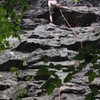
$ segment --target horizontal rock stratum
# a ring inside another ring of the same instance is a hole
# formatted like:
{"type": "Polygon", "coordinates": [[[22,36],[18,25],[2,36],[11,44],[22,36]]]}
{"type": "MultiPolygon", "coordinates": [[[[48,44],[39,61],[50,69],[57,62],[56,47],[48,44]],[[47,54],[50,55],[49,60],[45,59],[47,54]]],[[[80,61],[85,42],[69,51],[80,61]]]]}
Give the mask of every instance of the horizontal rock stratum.
{"type": "MultiPolygon", "coordinates": [[[[10,39],[11,47],[10,49],[6,49],[5,51],[0,53],[0,74],[2,77],[2,81],[0,81],[0,99],[3,100],[15,100],[15,99],[18,95],[18,89],[22,88],[26,90],[27,90],[27,95],[23,96],[22,100],[58,100],[58,97],[59,89],[55,89],[53,93],[49,96],[47,96],[45,92],[40,89],[41,84],[43,83],[45,79],[40,81],[36,80],[32,80],[32,82],[27,81],[26,77],[34,77],[36,72],[40,67],[44,65],[43,59],[48,58],[49,58],[49,62],[46,66],[49,67],[49,64],[51,62],[56,65],[57,64],[61,64],[63,68],[63,70],[69,66],[67,65],[71,65],[75,63],[75,61],[71,59],[78,53],[78,49],[80,48],[80,39],[74,34],[72,30],[68,27],[63,26],[63,20],[59,14],[59,10],[54,16],[55,21],[53,25],[53,23],[49,23],[49,12],[47,4],[47,0],[28,0],[30,5],[29,11],[25,12],[25,14],[22,20],[21,27],[25,30],[25,34],[21,35],[22,40],[20,44],[17,40],[10,39]],[[19,76],[10,73],[10,69],[11,67],[15,67],[19,68],[21,72],[19,76]],[[14,42],[14,45],[11,43],[14,42]]],[[[88,44],[92,45],[95,49],[100,49],[100,2],[99,0],[95,0],[92,2],[87,1],[89,0],[80,0],[78,4],[74,4],[73,0],[59,0],[59,3],[65,6],[67,6],[71,5],[69,10],[66,10],[62,9],[63,12],[66,17],[72,26],[73,30],[79,35],[84,46],[88,44]]],[[[89,65],[82,71],[73,77],[76,77],[69,83],[65,85],[60,88],[62,90],[61,95],[61,100],[84,100],[84,98],[86,94],[90,89],[87,77],[84,76],[84,73],[92,66],[90,65],[89,65]]],[[[68,72],[61,71],[57,71],[55,70],[58,75],[63,79],[65,77],[68,72]]],[[[97,77],[91,85],[99,87],[100,81],[97,77]]],[[[98,100],[100,99],[100,96],[98,96],[98,100]]]]}

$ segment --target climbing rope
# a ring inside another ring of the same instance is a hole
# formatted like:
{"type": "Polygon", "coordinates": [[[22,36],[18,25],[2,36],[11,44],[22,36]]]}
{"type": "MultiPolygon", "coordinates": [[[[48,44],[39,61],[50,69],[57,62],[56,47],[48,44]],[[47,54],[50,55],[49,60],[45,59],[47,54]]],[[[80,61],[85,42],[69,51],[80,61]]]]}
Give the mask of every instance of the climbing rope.
{"type": "Polygon", "coordinates": [[[81,48],[83,48],[83,44],[81,39],[78,35],[74,30],[70,24],[65,17],[61,9],[60,8],[60,12],[61,14],[64,19],[64,20],[73,32],[77,37],[79,40],[80,38],[80,42],[81,48]]]}
{"type": "MultiPolygon", "coordinates": [[[[70,28],[80,41],[81,48],[83,48],[82,40],[81,39],[77,33],[75,31],[67,20],[62,11],[61,8],[66,9],[68,9],[68,7],[60,6],[56,1],[56,5],[54,5],[58,7],[61,14],[63,18],[66,23],[70,28]]],[[[61,96],[61,91],[60,89],[58,96],[58,100],[60,100],[61,96]]],[[[49,6],[50,6],[50,5],[49,4],[49,6]]]]}
{"type": "Polygon", "coordinates": [[[79,36],[74,30],[70,24],[65,17],[61,9],[61,8],[68,9],[68,7],[60,6],[57,2],[56,6],[58,7],[63,18],[66,23],[70,28],[80,41],[81,48],[83,48],[83,45],[82,40],[79,36]]]}
{"type": "MultiPolygon", "coordinates": [[[[60,12],[63,18],[66,23],[70,28],[77,37],[79,40],[80,38],[80,44],[81,48],[83,48],[83,44],[81,38],[79,36],[72,27],[65,17],[61,9],[62,8],[66,9],[64,8],[69,9],[67,7],[61,6],[57,3],[57,5],[55,6],[59,7],[60,12]]],[[[61,90],[59,93],[58,100],[60,100],[61,96],[61,90]]]]}

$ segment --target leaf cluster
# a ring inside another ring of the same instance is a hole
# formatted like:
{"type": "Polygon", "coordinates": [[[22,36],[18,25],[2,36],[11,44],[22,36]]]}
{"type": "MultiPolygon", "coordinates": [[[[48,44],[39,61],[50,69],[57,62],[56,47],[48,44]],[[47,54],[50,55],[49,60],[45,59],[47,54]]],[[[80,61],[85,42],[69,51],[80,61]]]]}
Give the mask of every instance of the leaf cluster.
{"type": "MultiPolygon", "coordinates": [[[[46,90],[46,92],[48,95],[52,93],[54,89],[55,88],[59,88],[62,84],[63,83],[70,82],[75,74],[76,74],[82,70],[89,64],[91,63],[93,65],[92,68],[91,68],[88,70],[87,71],[84,75],[85,76],[87,76],[90,83],[94,81],[94,80],[97,76],[100,77],[100,62],[97,61],[100,60],[100,50],[97,50],[96,48],[96,50],[91,47],[93,46],[88,45],[84,47],[85,48],[80,49],[78,54],[72,59],[77,60],[81,61],[80,62],[79,66],[75,67],[75,65],[68,66],[64,71],[64,72],[68,72],[65,74],[67,74],[65,78],[64,77],[64,81],[63,82],[61,78],[60,80],[60,77],[56,74],[56,70],[58,70],[59,72],[59,70],[63,71],[62,66],[60,64],[56,65],[55,65],[52,63],[49,64],[49,68],[46,67],[48,66],[41,66],[41,68],[37,71],[36,75],[39,76],[48,76],[48,78],[43,84],[41,88],[46,90]]],[[[99,93],[98,90],[99,92],[98,88],[92,87],[91,90],[91,92],[86,95],[86,100],[93,100],[91,99],[95,100],[96,96],[99,93]]],[[[46,58],[44,61],[45,64],[48,64],[49,61],[46,58]]]]}
{"type": "Polygon", "coordinates": [[[27,0],[2,0],[2,2],[0,2],[0,51],[4,50],[5,48],[9,47],[9,43],[8,38],[12,36],[14,38],[19,38],[17,39],[21,40],[20,37],[20,33],[24,32],[21,30],[21,25],[20,27],[22,17],[23,17],[24,12],[28,7],[28,5],[27,0]]]}
{"type": "Polygon", "coordinates": [[[17,91],[18,95],[16,99],[17,100],[22,100],[23,97],[26,96],[27,92],[27,90],[23,88],[19,88],[17,91]]]}
{"type": "MultiPolygon", "coordinates": [[[[62,85],[62,81],[56,73],[57,72],[53,70],[55,69],[56,70],[61,70],[62,66],[60,64],[56,65],[55,66],[52,62],[51,64],[50,62],[49,67],[48,69],[46,66],[43,66],[37,71],[36,76],[41,77],[41,76],[46,77],[47,75],[47,80],[42,84],[41,88],[46,90],[46,92],[48,95],[52,93],[54,89],[54,88],[58,88],[62,85]]],[[[43,63],[48,63],[47,59],[43,61],[46,61],[43,63]]]]}
{"type": "MultiPolygon", "coordinates": [[[[90,69],[88,70],[87,71],[84,75],[85,76],[87,76],[90,83],[93,82],[96,77],[100,77],[100,62],[97,61],[100,61],[100,50],[96,49],[93,49],[92,46],[88,45],[82,49],[80,49],[78,54],[73,58],[76,60],[83,60],[82,64],[81,62],[78,68],[76,69],[79,71],[80,71],[86,67],[87,65],[91,63],[91,65],[92,65],[90,69]]],[[[95,87],[92,87],[91,90],[91,92],[86,95],[86,100],[96,100],[96,95],[100,94],[99,93],[99,89],[95,87]]]]}
{"type": "Polygon", "coordinates": [[[16,76],[19,76],[20,72],[19,68],[13,67],[11,67],[10,70],[11,74],[14,74],[14,72],[16,76]]]}
{"type": "Polygon", "coordinates": [[[45,59],[44,60],[44,66],[40,66],[42,67],[36,72],[36,76],[41,77],[46,77],[47,75],[47,77],[46,81],[42,84],[41,88],[45,90],[46,90],[46,92],[48,95],[52,93],[55,88],[57,88],[61,87],[62,84],[68,82],[70,82],[71,81],[73,76],[75,72],[75,67],[73,65],[69,66],[66,70],[69,72],[66,76],[64,80],[63,80],[57,75],[56,70],[58,71],[62,71],[63,69],[62,70],[62,65],[61,64],[57,64],[55,65],[52,63],[49,64],[49,66],[48,68],[45,64],[48,64],[49,62],[49,61],[47,58],[45,59]]]}

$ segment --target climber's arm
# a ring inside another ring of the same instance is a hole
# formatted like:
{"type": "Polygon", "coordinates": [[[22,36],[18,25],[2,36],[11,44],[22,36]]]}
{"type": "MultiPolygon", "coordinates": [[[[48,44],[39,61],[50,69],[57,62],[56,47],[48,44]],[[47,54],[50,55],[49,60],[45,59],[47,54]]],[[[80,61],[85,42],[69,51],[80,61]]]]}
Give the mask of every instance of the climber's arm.
{"type": "Polygon", "coordinates": [[[49,12],[49,16],[51,24],[53,22],[53,18],[52,14],[53,6],[60,7],[60,6],[57,1],[58,0],[48,0],[49,12]]]}
{"type": "Polygon", "coordinates": [[[52,13],[52,9],[50,7],[49,12],[49,16],[51,24],[53,21],[52,13]]]}
{"type": "Polygon", "coordinates": [[[48,1],[49,11],[49,17],[51,24],[53,21],[52,12],[52,8],[51,1],[50,0],[48,1]]]}

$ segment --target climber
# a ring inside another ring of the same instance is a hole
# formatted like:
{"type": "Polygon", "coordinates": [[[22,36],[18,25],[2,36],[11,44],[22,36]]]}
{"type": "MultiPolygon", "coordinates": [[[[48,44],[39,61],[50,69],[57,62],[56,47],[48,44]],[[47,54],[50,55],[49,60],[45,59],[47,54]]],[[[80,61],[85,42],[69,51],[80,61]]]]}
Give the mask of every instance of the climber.
{"type": "Polygon", "coordinates": [[[58,0],[48,0],[49,12],[49,16],[51,24],[53,21],[53,16],[52,18],[53,11],[55,8],[59,8],[60,7],[57,1],[58,0]]]}
{"type": "Polygon", "coordinates": [[[57,0],[48,0],[49,12],[49,16],[51,24],[53,21],[53,15],[52,17],[54,9],[57,8],[60,10],[62,8],[68,10],[69,8],[70,7],[62,6],[57,2],[57,0]]]}

